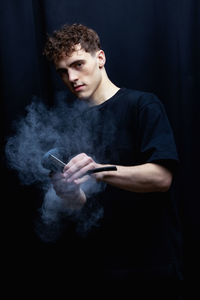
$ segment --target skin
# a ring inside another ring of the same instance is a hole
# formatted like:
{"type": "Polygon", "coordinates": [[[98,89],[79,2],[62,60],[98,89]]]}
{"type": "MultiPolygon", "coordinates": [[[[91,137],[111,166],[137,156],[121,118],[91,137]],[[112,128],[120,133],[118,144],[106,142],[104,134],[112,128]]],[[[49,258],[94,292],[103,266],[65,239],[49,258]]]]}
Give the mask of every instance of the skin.
{"type": "Polygon", "coordinates": [[[103,50],[100,50],[93,53],[89,53],[82,49],[80,45],[77,45],[74,52],[67,56],[63,53],[59,60],[55,62],[56,71],[57,71],[66,86],[81,100],[89,101],[92,105],[96,105],[101,103],[107,100],[120,89],[112,83],[109,79],[107,75],[104,67],[106,60],[105,55],[103,50]]]}
{"type": "MultiPolygon", "coordinates": [[[[61,78],[66,85],[80,100],[89,102],[92,105],[97,105],[106,101],[120,89],[111,82],[107,75],[105,68],[106,57],[102,49],[93,53],[89,53],[82,49],[80,45],[77,45],[74,51],[68,56],[63,53],[59,60],[55,62],[56,69],[61,78]]],[[[138,166],[117,166],[117,171],[105,171],[100,173],[96,173],[92,175],[97,181],[102,181],[119,188],[133,192],[141,193],[154,192],[166,192],[170,187],[172,180],[172,175],[169,170],[160,165],[152,163],[148,163],[138,166]]],[[[87,200],[85,195],[79,186],[84,182],[88,180],[89,176],[82,175],[90,169],[107,166],[109,165],[99,164],[85,153],[80,153],[69,161],[65,167],[63,173],[57,173],[52,176],[52,183],[57,194],[64,202],[66,206],[76,209],[80,209],[87,200]]]]}

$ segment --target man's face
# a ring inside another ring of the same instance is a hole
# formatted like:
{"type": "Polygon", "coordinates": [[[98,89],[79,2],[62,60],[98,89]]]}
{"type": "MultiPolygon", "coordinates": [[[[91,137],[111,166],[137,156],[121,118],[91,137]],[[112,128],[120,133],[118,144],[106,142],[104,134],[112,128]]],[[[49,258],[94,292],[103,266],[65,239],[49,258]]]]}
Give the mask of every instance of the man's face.
{"type": "Polygon", "coordinates": [[[62,55],[59,60],[55,62],[55,66],[58,73],[63,81],[71,91],[73,93],[80,99],[94,99],[100,88],[102,77],[102,69],[105,63],[105,57],[103,51],[101,50],[93,54],[89,53],[82,49],[80,45],[77,45],[75,49],[70,56],[62,55]]]}

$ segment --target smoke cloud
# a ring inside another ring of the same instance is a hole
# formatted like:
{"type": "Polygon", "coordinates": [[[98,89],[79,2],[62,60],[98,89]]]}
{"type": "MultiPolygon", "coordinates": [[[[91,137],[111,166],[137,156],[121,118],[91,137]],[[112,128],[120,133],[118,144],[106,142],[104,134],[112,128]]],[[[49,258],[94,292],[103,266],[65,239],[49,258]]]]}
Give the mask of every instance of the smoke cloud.
{"type": "MultiPolygon", "coordinates": [[[[59,148],[66,149],[66,156],[70,159],[74,154],[74,148],[78,152],[85,148],[88,154],[92,153],[94,145],[92,143],[91,130],[90,126],[84,126],[84,131],[81,123],[74,122],[75,118],[77,120],[79,115],[84,113],[87,105],[77,100],[69,103],[63,100],[63,95],[58,94],[56,105],[49,107],[43,103],[42,99],[34,98],[31,104],[25,108],[26,116],[15,122],[15,134],[7,139],[5,151],[8,166],[17,171],[20,180],[23,185],[31,185],[36,184],[42,189],[44,196],[42,205],[39,211],[40,215],[40,219],[36,226],[36,230],[41,239],[45,241],[52,241],[57,239],[62,233],[63,227],[62,226],[63,218],[71,220],[76,223],[76,229],[78,233],[84,235],[97,225],[103,214],[103,209],[97,201],[91,200],[81,212],[74,213],[64,207],[61,200],[56,194],[52,186],[49,176],[49,170],[45,169],[42,164],[42,158],[46,152],[53,148],[59,148]],[[81,144],[79,140],[84,141],[85,145],[81,144]]],[[[88,196],[96,194],[104,189],[106,185],[95,182],[92,178],[81,186],[88,196]]]]}

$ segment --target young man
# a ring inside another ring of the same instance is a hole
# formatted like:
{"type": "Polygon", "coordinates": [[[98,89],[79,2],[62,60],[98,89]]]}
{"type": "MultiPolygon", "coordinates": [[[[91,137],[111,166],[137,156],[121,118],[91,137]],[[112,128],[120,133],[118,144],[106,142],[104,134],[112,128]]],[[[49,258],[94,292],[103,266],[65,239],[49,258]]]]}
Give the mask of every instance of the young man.
{"type": "Polygon", "coordinates": [[[170,188],[178,159],[172,132],[163,106],[156,96],[152,94],[118,87],[109,79],[105,69],[106,58],[104,52],[101,48],[99,37],[95,31],[81,24],[64,25],[60,30],[56,31],[47,40],[44,53],[49,60],[53,62],[58,73],[63,81],[72,93],[76,95],[79,101],[84,101],[89,106],[82,116],[79,145],[71,158],[64,168],[63,173],[56,173],[51,177],[54,188],[57,194],[69,208],[78,211],[84,210],[94,197],[102,205],[104,212],[98,228],[93,228],[92,233],[88,233],[88,239],[93,248],[91,262],[95,264],[95,269],[103,272],[106,279],[128,279],[132,278],[151,279],[181,279],[179,256],[178,231],[175,205],[170,197],[170,188]],[[92,196],[87,194],[82,187],[91,177],[97,181],[105,184],[105,188],[92,196]],[[117,166],[117,170],[94,173],[90,176],[86,174],[89,170],[113,165],[117,166]],[[84,126],[91,132],[86,144],[81,142],[85,136],[84,126]]]}

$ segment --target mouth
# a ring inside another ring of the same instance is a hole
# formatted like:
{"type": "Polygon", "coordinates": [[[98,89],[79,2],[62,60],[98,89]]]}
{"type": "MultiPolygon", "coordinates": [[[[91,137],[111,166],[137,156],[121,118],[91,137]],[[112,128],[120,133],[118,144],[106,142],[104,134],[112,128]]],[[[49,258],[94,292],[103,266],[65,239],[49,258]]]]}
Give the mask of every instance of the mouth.
{"type": "Polygon", "coordinates": [[[84,88],[85,84],[81,84],[83,85],[78,85],[73,87],[74,91],[76,92],[80,91],[84,88]]]}

